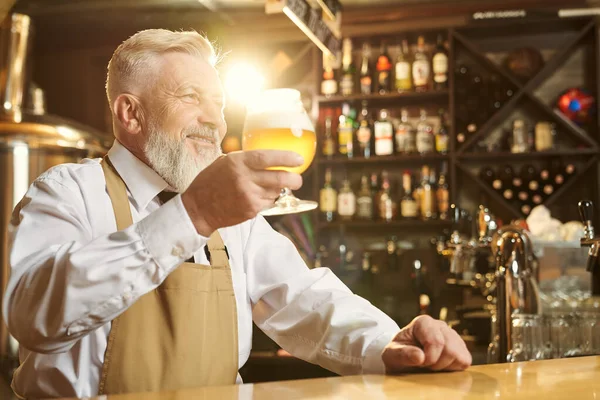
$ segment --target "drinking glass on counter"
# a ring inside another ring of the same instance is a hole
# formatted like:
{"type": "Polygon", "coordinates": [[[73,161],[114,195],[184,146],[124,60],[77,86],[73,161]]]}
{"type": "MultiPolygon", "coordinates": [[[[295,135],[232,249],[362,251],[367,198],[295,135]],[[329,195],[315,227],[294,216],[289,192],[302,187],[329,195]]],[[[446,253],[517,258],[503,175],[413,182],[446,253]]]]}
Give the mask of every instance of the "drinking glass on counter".
{"type": "Polygon", "coordinates": [[[546,353],[543,337],[543,319],[541,315],[529,314],[514,314],[512,317],[512,339],[513,347],[508,357],[508,362],[517,362],[543,359],[546,353]]]}

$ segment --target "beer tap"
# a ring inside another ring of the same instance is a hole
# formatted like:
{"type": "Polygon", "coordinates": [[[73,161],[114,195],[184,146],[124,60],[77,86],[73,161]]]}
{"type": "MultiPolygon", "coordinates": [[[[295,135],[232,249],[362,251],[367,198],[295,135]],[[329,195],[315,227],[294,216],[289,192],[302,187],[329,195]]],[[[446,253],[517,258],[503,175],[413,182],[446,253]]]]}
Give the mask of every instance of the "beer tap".
{"type": "Polygon", "coordinates": [[[589,247],[588,257],[586,267],[587,271],[591,273],[592,292],[592,296],[600,296],[600,267],[598,264],[598,260],[600,252],[600,237],[596,237],[593,224],[593,203],[588,200],[583,200],[578,203],[578,206],[581,219],[584,225],[584,236],[580,241],[581,247],[589,247]]]}

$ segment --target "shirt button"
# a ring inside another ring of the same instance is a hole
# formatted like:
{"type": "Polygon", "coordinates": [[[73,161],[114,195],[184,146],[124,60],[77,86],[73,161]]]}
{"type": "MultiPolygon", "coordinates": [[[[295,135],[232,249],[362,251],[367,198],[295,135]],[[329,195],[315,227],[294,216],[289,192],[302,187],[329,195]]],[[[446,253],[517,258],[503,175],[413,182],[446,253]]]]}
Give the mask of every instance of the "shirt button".
{"type": "Polygon", "coordinates": [[[177,257],[181,257],[183,253],[183,249],[179,246],[174,246],[171,253],[172,255],[177,257]]]}

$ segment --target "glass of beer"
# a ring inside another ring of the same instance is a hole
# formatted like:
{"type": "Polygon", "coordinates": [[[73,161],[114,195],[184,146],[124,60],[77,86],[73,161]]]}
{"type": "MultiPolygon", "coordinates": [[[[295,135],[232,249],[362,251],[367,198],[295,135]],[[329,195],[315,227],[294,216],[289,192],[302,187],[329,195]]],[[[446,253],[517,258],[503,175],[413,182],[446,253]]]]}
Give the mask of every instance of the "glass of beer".
{"type": "MultiPolygon", "coordinates": [[[[285,170],[296,173],[301,174],[309,167],[314,158],[316,150],[316,137],[314,128],[302,104],[300,92],[294,89],[271,89],[263,91],[248,107],[244,125],[242,146],[244,150],[251,150],[264,149],[294,151],[300,154],[304,159],[304,164],[295,168],[275,167],[271,169],[285,170]]],[[[262,211],[261,214],[267,216],[297,213],[315,209],[318,203],[312,201],[301,200],[295,197],[289,188],[282,188],[280,196],[272,206],[262,211]]]]}

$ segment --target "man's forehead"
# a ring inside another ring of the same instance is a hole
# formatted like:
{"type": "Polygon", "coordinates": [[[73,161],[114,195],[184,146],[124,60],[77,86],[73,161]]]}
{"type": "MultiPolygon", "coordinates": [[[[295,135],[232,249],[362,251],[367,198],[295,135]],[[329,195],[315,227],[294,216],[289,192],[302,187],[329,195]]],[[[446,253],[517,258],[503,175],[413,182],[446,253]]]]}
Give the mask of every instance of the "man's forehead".
{"type": "Polygon", "coordinates": [[[179,87],[183,85],[200,86],[206,90],[217,91],[221,92],[221,86],[219,76],[217,70],[207,61],[200,57],[182,53],[167,53],[161,56],[159,79],[164,81],[168,86],[176,86],[179,87]]]}

